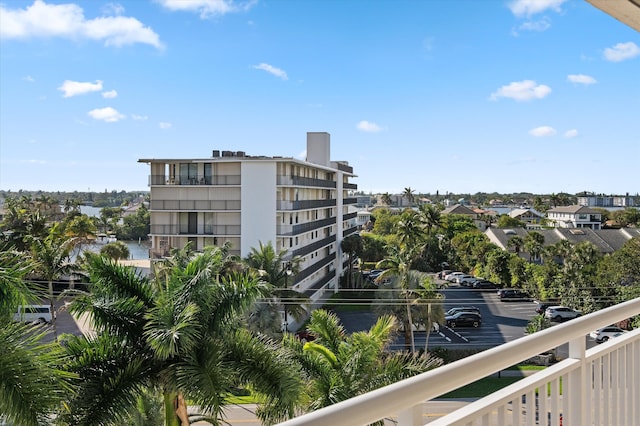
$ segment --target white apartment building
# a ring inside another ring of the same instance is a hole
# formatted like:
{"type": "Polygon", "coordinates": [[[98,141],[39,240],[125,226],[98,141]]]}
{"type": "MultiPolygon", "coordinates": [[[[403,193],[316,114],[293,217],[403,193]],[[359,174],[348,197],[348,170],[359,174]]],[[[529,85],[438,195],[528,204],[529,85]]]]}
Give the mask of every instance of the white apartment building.
{"type": "Polygon", "coordinates": [[[348,257],[341,252],[340,243],[347,236],[357,231],[355,212],[349,214],[348,207],[356,202],[356,198],[349,198],[349,191],[357,190],[357,185],[348,181],[356,175],[346,161],[330,161],[330,135],[325,132],[308,132],[307,137],[307,161],[283,157],[252,156],[240,151],[213,151],[212,157],[200,159],[140,159],[138,162],[150,164],[150,217],[151,259],[167,256],[171,248],[182,247],[189,241],[195,250],[202,250],[205,246],[231,243],[232,253],[244,257],[261,242],[265,244],[272,243],[276,251],[286,248],[288,257],[301,256],[300,271],[289,284],[315,301],[320,300],[328,288],[336,290],[338,279],[347,266],[348,257]]]}

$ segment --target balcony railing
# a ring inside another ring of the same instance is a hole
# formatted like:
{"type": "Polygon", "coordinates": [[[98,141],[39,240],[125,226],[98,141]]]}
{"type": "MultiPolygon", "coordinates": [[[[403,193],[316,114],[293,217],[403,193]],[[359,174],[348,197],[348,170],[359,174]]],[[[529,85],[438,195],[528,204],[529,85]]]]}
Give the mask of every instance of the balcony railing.
{"type": "Polygon", "coordinates": [[[311,178],[296,176],[277,176],[277,185],[305,186],[312,187],[332,188],[336,188],[337,185],[335,181],[331,180],[311,178]]]}
{"type": "Polygon", "coordinates": [[[637,425],[640,412],[640,328],[620,336],[587,351],[585,335],[594,330],[640,314],[640,297],[544,330],[382,388],[284,422],[281,426],[362,425],[372,423],[385,418],[394,418],[394,423],[401,426],[424,425],[423,403],[566,343],[569,349],[569,358],[429,423],[430,426],[460,425],[567,425],[576,426],[593,425],[630,426],[637,425]]]}
{"type": "Polygon", "coordinates": [[[330,245],[336,241],[336,234],[328,237],[321,240],[315,242],[299,249],[294,250],[292,254],[293,257],[298,256],[304,256],[326,246],[330,245]]]}
{"type": "Polygon", "coordinates": [[[191,228],[187,225],[151,225],[150,230],[150,235],[196,235],[194,236],[203,235],[209,236],[226,235],[224,236],[233,235],[240,235],[241,229],[241,225],[199,225],[194,228],[191,228]]]}
{"type": "Polygon", "coordinates": [[[303,280],[332,262],[336,258],[336,254],[337,253],[333,252],[314,264],[303,270],[295,276],[294,283],[297,283],[303,280]]]}
{"type": "Polygon", "coordinates": [[[344,198],[343,203],[344,205],[351,204],[357,204],[357,198],[353,197],[354,198],[344,198]]]}
{"type": "Polygon", "coordinates": [[[241,210],[241,200],[151,200],[150,205],[150,210],[194,211],[210,211],[221,210],[225,211],[232,210],[241,210]]]}
{"type": "Polygon", "coordinates": [[[343,183],[343,189],[346,189],[357,190],[357,184],[353,183],[343,183]]]}
{"type": "Polygon", "coordinates": [[[320,200],[301,200],[295,201],[281,200],[277,201],[277,210],[298,210],[328,207],[336,206],[336,199],[322,199],[320,200]]]}
{"type": "Polygon", "coordinates": [[[336,223],[336,217],[332,217],[330,218],[322,219],[310,222],[292,225],[277,225],[277,234],[280,236],[298,235],[307,232],[325,227],[332,225],[336,223]]]}
{"type": "Polygon", "coordinates": [[[149,185],[241,185],[241,175],[235,175],[211,176],[200,175],[188,177],[174,176],[176,177],[168,177],[165,175],[149,175],[149,185]]]}

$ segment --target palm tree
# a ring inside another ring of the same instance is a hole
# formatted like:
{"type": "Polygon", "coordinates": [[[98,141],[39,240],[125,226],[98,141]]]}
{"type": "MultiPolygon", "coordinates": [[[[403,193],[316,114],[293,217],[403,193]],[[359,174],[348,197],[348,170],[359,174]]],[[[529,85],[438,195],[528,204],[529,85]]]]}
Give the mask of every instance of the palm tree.
{"type": "Polygon", "coordinates": [[[389,315],[381,316],[368,332],[360,331],[347,336],[336,315],[322,309],[312,312],[308,329],[317,339],[311,342],[303,343],[291,336],[286,336],[283,344],[295,353],[308,379],[308,408],[312,410],[322,408],[412,376],[436,367],[442,364],[441,360],[428,355],[418,356],[412,354],[386,351],[392,342],[397,319],[389,315]]]}
{"type": "Polygon", "coordinates": [[[252,247],[250,253],[244,261],[247,266],[257,273],[262,281],[268,284],[268,291],[264,298],[258,301],[249,311],[249,328],[255,331],[268,333],[275,337],[276,331],[284,331],[280,319],[280,309],[284,309],[285,317],[285,327],[288,327],[288,315],[292,316],[298,322],[302,321],[307,315],[306,305],[308,300],[303,294],[291,288],[291,280],[299,271],[301,258],[297,257],[287,260],[287,250],[282,248],[277,254],[271,242],[265,245],[260,241],[258,248],[252,247]]]}
{"type": "Polygon", "coordinates": [[[507,242],[507,247],[514,248],[515,252],[519,253],[524,244],[524,239],[518,235],[511,237],[507,242]]]}
{"type": "Polygon", "coordinates": [[[403,248],[406,248],[407,251],[412,251],[420,244],[424,241],[427,235],[424,227],[418,213],[413,210],[405,210],[402,214],[400,219],[396,225],[396,233],[403,248]]]}
{"type": "Polygon", "coordinates": [[[406,288],[401,288],[399,277],[393,277],[390,281],[380,288],[376,295],[378,302],[375,306],[375,310],[380,314],[389,314],[395,316],[403,323],[405,338],[405,344],[409,345],[412,337],[408,331],[409,319],[407,312],[407,295],[410,300],[411,325],[416,327],[421,326],[426,330],[425,351],[427,351],[429,335],[435,323],[441,323],[444,318],[444,310],[442,304],[443,296],[438,292],[434,283],[426,273],[412,270],[407,273],[406,288]]]}
{"type": "Polygon", "coordinates": [[[409,187],[405,187],[403,193],[403,198],[406,198],[409,203],[409,207],[413,207],[412,206],[415,200],[415,191],[409,187]]]}
{"type": "MultiPolygon", "coordinates": [[[[43,239],[33,239],[31,245],[31,256],[35,263],[35,273],[48,282],[48,296],[51,312],[55,312],[55,300],[54,295],[53,282],[58,280],[65,275],[75,272],[77,269],[76,265],[71,261],[71,252],[78,242],[76,238],[62,238],[57,230],[58,223],[51,230],[48,236],[43,239]]],[[[54,314],[51,321],[55,337],[57,336],[56,321],[56,317],[54,314]]]]}
{"type": "Polygon", "coordinates": [[[392,201],[391,195],[387,192],[386,192],[382,194],[381,199],[382,203],[388,206],[391,205],[392,201]]]}
{"type": "Polygon", "coordinates": [[[116,241],[107,244],[103,246],[100,250],[100,254],[105,255],[116,261],[123,259],[129,259],[130,253],[128,246],[124,242],[120,241],[116,241]]]}
{"type": "Polygon", "coordinates": [[[69,380],[71,375],[63,372],[59,367],[63,364],[62,352],[57,342],[46,344],[40,343],[45,334],[38,327],[14,322],[12,317],[18,305],[31,301],[37,298],[30,291],[24,281],[24,276],[32,270],[33,266],[29,261],[25,261],[18,252],[2,251],[0,255],[0,419],[4,416],[11,422],[26,426],[33,426],[45,424],[51,414],[59,408],[63,397],[71,391],[69,380]]]}
{"type": "Polygon", "coordinates": [[[299,372],[286,353],[265,338],[258,338],[240,326],[239,317],[265,291],[264,286],[254,275],[225,270],[229,263],[227,253],[219,247],[209,247],[188,259],[174,259],[157,271],[152,281],[137,274],[133,268],[123,267],[102,256],[92,255],[87,256],[87,266],[90,276],[89,292],[77,296],[70,308],[74,314],[89,313],[96,335],[69,338],[66,348],[71,356],[68,368],[80,376],[79,389],[68,401],[69,413],[65,420],[74,425],[95,425],[120,424],[144,390],[156,390],[162,394],[166,426],[189,425],[186,400],[196,405],[217,421],[222,417],[226,394],[237,387],[249,384],[261,395],[263,406],[260,415],[265,422],[281,421],[293,415],[301,388],[299,372]]]}
{"type": "Polygon", "coordinates": [[[530,254],[530,258],[532,262],[539,258],[544,249],[544,237],[542,234],[535,232],[530,232],[524,239],[524,249],[530,254]]]}
{"type": "Polygon", "coordinates": [[[413,324],[411,306],[410,300],[413,295],[411,291],[409,282],[410,278],[410,267],[414,257],[414,252],[410,249],[393,246],[389,248],[389,256],[376,264],[376,268],[386,269],[378,276],[378,282],[383,283],[388,279],[394,278],[401,292],[401,296],[404,300],[406,309],[406,317],[404,317],[404,324],[405,342],[408,343],[411,353],[415,353],[415,344],[413,332],[413,324]]]}
{"type": "Polygon", "coordinates": [[[361,256],[363,249],[363,244],[361,236],[358,234],[352,234],[343,239],[341,243],[341,246],[343,253],[347,253],[349,257],[348,263],[347,284],[347,288],[352,289],[353,267],[354,257],[361,256]]]}

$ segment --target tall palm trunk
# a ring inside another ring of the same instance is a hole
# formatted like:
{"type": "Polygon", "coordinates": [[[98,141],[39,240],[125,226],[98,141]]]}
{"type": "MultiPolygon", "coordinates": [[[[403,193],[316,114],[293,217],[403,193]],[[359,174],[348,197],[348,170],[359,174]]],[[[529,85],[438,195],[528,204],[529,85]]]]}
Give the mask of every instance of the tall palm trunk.
{"type": "Polygon", "coordinates": [[[411,353],[414,354],[415,352],[415,344],[413,330],[413,324],[410,304],[409,301],[408,296],[409,295],[405,294],[406,306],[407,312],[408,326],[410,341],[411,353]]]}
{"type": "Polygon", "coordinates": [[[53,283],[50,279],[48,282],[48,288],[51,318],[51,322],[55,339],[57,340],[56,316],[55,311],[55,307],[53,291],[53,283]]]}
{"type": "Polygon", "coordinates": [[[163,395],[164,400],[165,416],[165,426],[189,426],[189,422],[186,402],[182,394],[177,392],[168,392],[163,395]]]}

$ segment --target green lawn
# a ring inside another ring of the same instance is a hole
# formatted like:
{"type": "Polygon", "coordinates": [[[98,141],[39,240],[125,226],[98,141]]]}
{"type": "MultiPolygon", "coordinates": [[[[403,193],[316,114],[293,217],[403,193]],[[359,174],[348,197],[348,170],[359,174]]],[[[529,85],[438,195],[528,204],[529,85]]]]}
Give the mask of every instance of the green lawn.
{"type": "Polygon", "coordinates": [[[486,396],[522,379],[522,377],[487,377],[441,396],[440,398],[480,398],[486,396]]]}

